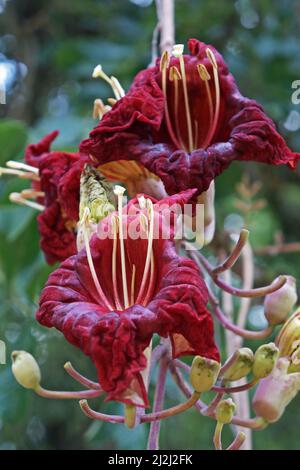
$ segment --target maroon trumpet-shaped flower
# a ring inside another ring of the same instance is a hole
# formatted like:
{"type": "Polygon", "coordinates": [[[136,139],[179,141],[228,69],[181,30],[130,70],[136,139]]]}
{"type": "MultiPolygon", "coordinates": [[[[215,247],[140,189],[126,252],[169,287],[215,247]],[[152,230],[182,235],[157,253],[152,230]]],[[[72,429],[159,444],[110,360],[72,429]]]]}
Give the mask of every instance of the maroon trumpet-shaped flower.
{"type": "MultiPolygon", "coordinates": [[[[171,58],[166,51],[156,66],[141,71],[136,77],[128,93],[116,102],[90,134],[90,138],[82,142],[81,151],[89,156],[101,166],[101,171],[111,178],[132,183],[133,174],[137,180],[142,170],[150,173],[162,181],[166,190],[169,195],[188,188],[197,188],[199,194],[208,189],[211,181],[236,160],[250,160],[274,165],[287,164],[294,169],[300,155],[290,150],[276,130],[275,125],[257,102],[242,96],[222,57],[214,48],[192,38],[188,43],[190,53],[183,56],[183,45],[174,46],[171,58]],[[133,163],[140,166],[134,171],[133,163]]],[[[104,73],[99,69],[99,76],[104,73]]]]}
{"type": "Polygon", "coordinates": [[[86,160],[75,153],[56,151],[50,151],[50,147],[58,132],[54,131],[43,138],[39,143],[28,145],[25,152],[25,163],[17,162],[7,162],[8,169],[1,169],[7,173],[12,173],[31,180],[31,189],[24,190],[20,193],[13,193],[9,196],[12,201],[30,206],[40,211],[37,218],[40,237],[40,245],[49,264],[64,260],[76,252],[76,228],[79,216],[80,176],[86,160]]]}
{"type": "MultiPolygon", "coordinates": [[[[213,321],[207,308],[208,296],[205,284],[195,263],[178,255],[175,250],[173,242],[164,235],[167,207],[176,204],[182,206],[190,199],[195,191],[188,191],[163,200],[158,203],[145,196],[133,200],[122,209],[122,188],[118,187],[118,211],[113,212],[99,223],[97,233],[89,240],[87,232],[88,208],[86,209],[82,224],[85,242],[85,248],[62,263],[61,267],[51,274],[42,292],[37,318],[43,325],[61,330],[68,341],[78,347],[93,360],[96,366],[100,385],[107,394],[107,400],[115,400],[138,406],[148,406],[147,389],[147,379],[152,337],[156,333],[161,336],[170,338],[174,357],[189,354],[197,354],[218,360],[219,354],[213,339],[213,321]]],[[[174,220],[170,216],[171,224],[170,235],[172,239],[174,220]]]]}

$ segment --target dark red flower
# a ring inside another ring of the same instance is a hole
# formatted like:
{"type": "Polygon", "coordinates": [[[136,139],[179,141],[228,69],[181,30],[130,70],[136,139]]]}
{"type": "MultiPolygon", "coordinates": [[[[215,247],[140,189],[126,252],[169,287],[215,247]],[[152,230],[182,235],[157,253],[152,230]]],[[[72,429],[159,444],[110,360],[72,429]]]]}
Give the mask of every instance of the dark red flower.
{"type": "Polygon", "coordinates": [[[52,264],[57,261],[61,261],[76,253],[76,236],[75,231],[79,216],[80,176],[86,160],[78,156],[80,154],[57,151],[50,151],[51,144],[59,132],[54,131],[43,138],[39,143],[29,145],[26,150],[25,155],[25,159],[26,163],[38,169],[38,175],[39,179],[33,181],[32,185],[34,190],[41,193],[37,198],[38,203],[42,204],[45,207],[37,217],[39,230],[41,237],[40,244],[48,263],[52,264]]]}
{"type": "Polygon", "coordinates": [[[160,178],[168,194],[173,194],[188,188],[197,188],[199,194],[208,189],[210,182],[235,160],[251,160],[274,165],[287,164],[294,169],[300,155],[290,150],[276,130],[275,125],[257,102],[242,96],[222,57],[214,48],[192,38],[189,43],[190,55],[183,55],[175,47],[175,55],[169,59],[165,53],[157,65],[142,71],[137,75],[127,95],[118,101],[104,117],[81,145],[81,151],[89,156],[100,165],[104,165],[103,172],[112,178],[122,177],[131,183],[133,173],[136,178],[138,171],[133,172],[132,161],[138,162],[141,168],[160,178]],[[128,165],[129,170],[127,177],[125,169],[128,165]],[[124,168],[120,172],[120,162],[124,168]]]}
{"type": "Polygon", "coordinates": [[[205,284],[195,263],[178,255],[172,241],[163,238],[162,233],[167,207],[175,203],[181,206],[189,200],[195,191],[188,191],[154,204],[149,198],[132,201],[125,208],[111,214],[98,225],[98,235],[94,234],[86,248],[63,262],[60,268],[51,274],[41,295],[37,319],[43,325],[61,330],[67,340],[79,348],[92,359],[97,369],[99,382],[107,395],[107,400],[115,400],[140,406],[148,406],[146,379],[144,375],[147,364],[147,352],[154,334],[170,338],[174,357],[189,354],[198,354],[219,361],[219,354],[213,339],[213,321],[207,308],[208,296],[205,284]],[[144,235],[136,238],[131,236],[125,237],[133,228],[144,235]],[[152,238],[155,229],[159,228],[160,238],[152,238]],[[109,232],[110,237],[103,237],[109,232]]]}

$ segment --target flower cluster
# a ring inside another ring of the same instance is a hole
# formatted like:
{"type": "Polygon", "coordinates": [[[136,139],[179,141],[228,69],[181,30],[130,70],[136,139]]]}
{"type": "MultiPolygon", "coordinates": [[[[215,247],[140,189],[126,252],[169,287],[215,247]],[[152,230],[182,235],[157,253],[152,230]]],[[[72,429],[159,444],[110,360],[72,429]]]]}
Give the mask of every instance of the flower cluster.
{"type": "MultiPolygon", "coordinates": [[[[125,403],[125,416],[109,416],[93,411],[84,400],[80,402],[83,411],[91,418],[114,422],[125,422],[130,428],[141,422],[154,422],[183,411],[195,405],[202,414],[216,419],[215,448],[222,448],[221,431],[224,424],[232,423],[255,429],[277,419],[299,388],[299,313],[289,320],[275,343],[264,344],[254,353],[248,348],[238,348],[223,365],[215,341],[211,310],[221,325],[242,338],[266,338],[276,325],[284,322],[297,300],[294,278],[281,276],[267,287],[246,290],[235,288],[226,283],[221,274],[233,266],[247,242],[248,232],[244,229],[233,251],[223,263],[214,268],[199,251],[189,250],[186,240],[174,240],[175,218],[172,208],[203,201],[211,239],[214,231],[213,180],[235,160],[248,160],[275,165],[286,164],[294,169],[300,156],[289,149],[259,104],[242,96],[221,55],[212,47],[191,38],[189,42],[189,54],[183,55],[183,45],[175,45],[171,54],[164,52],[155,66],[140,72],[126,95],[116,77],[108,77],[98,65],[93,76],[103,78],[110,84],[115,95],[106,106],[100,99],[95,100],[94,115],[100,121],[80,146],[78,154],[49,150],[58,132],[53,132],[26,149],[25,162],[8,162],[0,171],[31,180],[31,188],[10,195],[11,200],[37,209],[41,248],[48,263],[61,263],[51,275],[41,293],[36,319],[43,325],[57,328],[68,341],[90,357],[97,370],[97,383],[83,376],[68,363],[64,366],[69,374],[89,390],[78,392],[53,392],[42,388],[40,371],[33,357],[22,351],[13,352],[13,371],[20,384],[48,398],[89,398],[105,394],[106,399],[125,403]],[[261,332],[249,331],[233,323],[222,311],[207,277],[227,293],[241,297],[265,296],[265,311],[269,326],[261,332]],[[258,416],[251,420],[234,416],[235,406],[231,399],[223,400],[223,395],[248,389],[260,382],[253,403],[258,416]],[[162,396],[168,369],[188,401],[164,411],[162,396]],[[160,364],[158,384],[152,412],[144,413],[150,404],[148,395],[150,372],[156,362],[160,364]],[[274,382],[282,380],[282,390],[291,390],[284,402],[271,399],[274,382]],[[209,405],[199,400],[200,393],[213,389],[217,394],[209,405]],[[227,385],[252,373],[252,380],[234,387],[227,385]],[[185,355],[195,356],[191,367],[177,358],[185,355]],[[132,200],[123,205],[125,186],[132,200]],[[166,218],[169,222],[169,236],[165,237],[166,218]],[[190,388],[183,375],[189,372],[190,388]],[[128,236],[133,228],[136,236],[128,236]]],[[[151,427],[148,448],[156,448],[157,428],[151,427]]],[[[246,437],[240,432],[229,448],[239,448],[246,437]]]]}

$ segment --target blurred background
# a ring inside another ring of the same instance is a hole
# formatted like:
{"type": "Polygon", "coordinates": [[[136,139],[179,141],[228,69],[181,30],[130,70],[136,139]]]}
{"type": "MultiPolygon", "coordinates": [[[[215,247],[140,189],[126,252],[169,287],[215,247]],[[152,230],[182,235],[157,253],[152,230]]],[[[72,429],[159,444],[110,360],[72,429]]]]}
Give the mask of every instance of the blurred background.
{"type": "MultiPolygon", "coordinates": [[[[21,159],[26,143],[36,141],[46,133],[55,129],[61,132],[54,147],[62,149],[76,149],[81,139],[87,136],[94,123],[91,117],[93,99],[110,97],[110,89],[102,82],[91,78],[94,66],[101,63],[105,71],[118,77],[127,90],[135,73],[150,62],[152,33],[156,23],[155,4],[150,0],[0,0],[0,89],[6,89],[6,104],[0,104],[0,166],[8,159],[21,159]]],[[[145,424],[130,432],[122,426],[91,422],[82,414],[76,401],[47,401],[20,387],[10,373],[10,352],[15,349],[26,349],[37,358],[42,369],[44,387],[56,389],[76,389],[76,384],[64,373],[63,365],[68,359],[80,370],[94,378],[95,372],[89,360],[68,344],[59,333],[40,327],[34,317],[39,293],[51,269],[45,263],[39,249],[34,210],[9,204],[8,193],[24,188],[24,184],[16,179],[1,177],[0,182],[0,338],[7,344],[7,365],[0,365],[0,449],[140,449],[146,446],[147,430],[145,424]]],[[[176,40],[183,43],[192,36],[215,45],[222,53],[244,94],[261,102],[293,149],[300,150],[300,105],[291,103],[292,83],[300,77],[300,2],[296,0],[176,0],[176,40]]],[[[292,172],[285,168],[243,163],[233,165],[216,181],[218,224],[219,230],[231,231],[245,224],[250,228],[252,245],[257,253],[256,262],[257,285],[268,283],[279,273],[289,273],[300,279],[300,251],[273,256],[262,254],[262,248],[284,238],[286,242],[300,242],[300,200],[299,171],[292,172]],[[248,217],[236,200],[242,197],[237,185],[241,181],[248,185],[246,178],[251,182],[259,181],[261,185],[254,209],[248,217]]],[[[161,448],[178,449],[212,449],[213,422],[191,410],[183,415],[162,422],[161,448]]],[[[259,449],[299,449],[300,401],[299,396],[288,408],[283,418],[277,423],[254,435],[254,448],[259,449]]],[[[252,303],[247,328],[263,328],[265,323],[261,303],[252,303]]],[[[171,381],[167,401],[170,405],[183,399],[171,381]]],[[[91,405],[107,412],[118,411],[114,405],[90,401],[91,405]]],[[[228,429],[225,438],[231,438],[228,429]]]]}

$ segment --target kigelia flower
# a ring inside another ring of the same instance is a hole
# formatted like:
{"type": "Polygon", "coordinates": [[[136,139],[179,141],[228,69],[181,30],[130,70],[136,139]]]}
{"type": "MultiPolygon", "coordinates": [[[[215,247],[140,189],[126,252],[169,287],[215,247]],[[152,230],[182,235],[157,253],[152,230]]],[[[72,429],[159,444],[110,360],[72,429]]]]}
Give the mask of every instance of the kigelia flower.
{"type": "MultiPolygon", "coordinates": [[[[275,125],[257,102],[242,96],[222,57],[214,48],[192,38],[188,43],[190,53],[183,56],[183,45],[174,46],[172,56],[165,52],[155,66],[142,71],[136,76],[130,89],[126,95],[116,94],[117,102],[111,101],[112,109],[102,106],[100,115],[102,119],[90,134],[89,138],[81,143],[81,150],[100,166],[101,170],[109,178],[125,182],[131,189],[135,184],[140,190],[142,178],[152,176],[155,183],[154,191],[163,192],[158,182],[163,183],[164,188],[169,195],[190,188],[197,188],[197,195],[207,190],[213,180],[235,160],[250,160],[273,165],[286,164],[295,169],[300,154],[290,150],[283,139],[276,130],[275,125]]],[[[115,88],[115,83],[104,74],[101,68],[96,68],[94,75],[104,78],[115,88]]]]}
{"type": "Polygon", "coordinates": [[[138,406],[148,406],[147,389],[148,372],[152,338],[154,334],[170,338],[174,357],[195,354],[218,360],[219,354],[214,342],[212,318],[207,308],[208,296],[207,289],[195,263],[178,255],[171,239],[174,234],[174,215],[170,215],[169,206],[176,205],[182,207],[195,192],[190,190],[157,202],[147,196],[140,195],[122,209],[123,188],[117,186],[115,190],[118,197],[118,210],[112,212],[98,224],[96,233],[89,238],[89,208],[85,208],[81,222],[84,246],[78,253],[64,261],[59,268],[51,274],[41,295],[37,319],[43,325],[60,329],[68,341],[79,348],[92,359],[97,369],[99,383],[107,395],[107,400],[114,400],[138,406]],[[165,233],[166,217],[170,220],[170,233],[165,233]]]}
{"type": "Polygon", "coordinates": [[[1,173],[12,174],[31,181],[31,188],[10,195],[11,201],[37,209],[40,213],[37,218],[40,237],[40,245],[45,255],[46,261],[51,264],[65,259],[76,252],[76,229],[79,215],[80,175],[87,160],[77,154],[59,151],[51,151],[49,147],[59,132],[55,131],[45,136],[39,143],[28,145],[25,152],[25,163],[11,161],[6,164],[8,168],[0,169],[1,173]]]}

